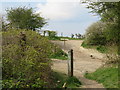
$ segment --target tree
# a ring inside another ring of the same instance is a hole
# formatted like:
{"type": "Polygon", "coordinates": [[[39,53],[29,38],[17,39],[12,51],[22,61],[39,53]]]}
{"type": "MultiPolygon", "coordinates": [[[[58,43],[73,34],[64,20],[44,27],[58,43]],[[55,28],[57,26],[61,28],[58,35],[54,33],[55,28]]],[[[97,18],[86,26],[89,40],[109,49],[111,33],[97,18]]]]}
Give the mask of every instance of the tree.
{"type": "Polygon", "coordinates": [[[120,2],[93,2],[87,1],[88,5],[87,8],[88,8],[92,9],[92,13],[94,13],[98,14],[101,18],[102,21],[107,23],[108,24],[106,28],[108,30],[107,32],[107,36],[109,40],[114,41],[113,43],[115,43],[118,47],[118,53],[120,56],[120,2]]]}
{"type": "Polygon", "coordinates": [[[7,11],[7,18],[10,23],[12,26],[12,27],[20,29],[29,29],[34,31],[39,28],[41,28],[47,23],[43,17],[39,16],[39,14],[36,14],[34,13],[32,8],[23,7],[19,7],[17,8],[12,8],[8,10],[7,11]]]}
{"type": "Polygon", "coordinates": [[[87,2],[88,4],[87,8],[89,8],[93,10],[90,12],[95,13],[101,17],[101,21],[102,21],[107,23],[106,28],[108,34],[107,35],[108,39],[112,41],[116,41],[114,43],[118,44],[119,46],[120,42],[119,44],[120,38],[120,33],[119,35],[120,31],[120,2],[88,2],[90,1],[87,2]]]}
{"type": "Polygon", "coordinates": [[[119,16],[120,12],[119,10],[120,8],[119,4],[120,6],[120,2],[87,2],[90,4],[86,7],[92,9],[92,11],[90,12],[95,13],[100,16],[103,21],[114,22],[116,21],[119,16]]]}
{"type": "Polygon", "coordinates": [[[48,31],[48,36],[51,37],[55,37],[57,34],[57,32],[55,31],[48,31]]]}

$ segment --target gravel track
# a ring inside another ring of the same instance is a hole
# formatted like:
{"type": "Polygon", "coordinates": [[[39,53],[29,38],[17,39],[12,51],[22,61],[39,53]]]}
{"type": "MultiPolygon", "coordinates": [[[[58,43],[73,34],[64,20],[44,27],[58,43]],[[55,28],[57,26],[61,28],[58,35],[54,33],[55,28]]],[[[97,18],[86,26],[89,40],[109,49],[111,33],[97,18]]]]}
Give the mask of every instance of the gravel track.
{"type": "MultiPolygon", "coordinates": [[[[83,84],[81,88],[93,88],[97,90],[97,88],[104,88],[102,84],[97,83],[96,81],[90,80],[85,78],[84,75],[86,71],[89,72],[93,72],[97,69],[101,67],[105,58],[105,55],[100,53],[97,51],[93,49],[86,49],[82,47],[81,46],[81,45],[83,41],[81,40],[67,40],[69,41],[65,41],[65,46],[63,41],[51,41],[54,43],[60,46],[66,53],[71,49],[73,49],[74,65],[74,76],[75,76],[80,79],[81,83],[83,84]],[[91,56],[92,54],[92,58],[91,56]]],[[[68,67],[67,64],[67,60],[59,60],[55,59],[54,58],[53,63],[52,69],[60,72],[65,73],[67,74],[68,72],[67,71],[68,67]]]]}

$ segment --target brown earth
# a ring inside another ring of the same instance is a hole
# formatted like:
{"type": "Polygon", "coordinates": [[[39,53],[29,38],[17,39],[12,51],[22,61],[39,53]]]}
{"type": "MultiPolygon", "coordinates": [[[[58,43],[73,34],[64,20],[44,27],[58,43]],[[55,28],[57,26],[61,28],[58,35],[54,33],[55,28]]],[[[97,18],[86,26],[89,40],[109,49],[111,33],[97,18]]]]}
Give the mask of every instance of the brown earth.
{"type": "MultiPolygon", "coordinates": [[[[51,41],[54,43],[60,46],[66,53],[71,49],[73,49],[74,63],[74,76],[76,76],[79,80],[80,78],[81,83],[83,84],[81,88],[104,88],[102,84],[100,84],[95,81],[87,79],[84,76],[85,72],[94,72],[94,71],[102,66],[104,62],[103,62],[105,58],[105,55],[100,53],[93,49],[86,49],[82,47],[81,46],[81,45],[83,41],[81,40],[68,40],[67,42],[66,40],[64,45],[64,42],[64,41],[51,41]],[[92,54],[92,58],[91,56],[92,54]]],[[[65,73],[67,74],[68,72],[67,60],[59,60],[55,59],[54,61],[53,59],[53,64],[52,69],[60,72],[65,73]]]]}

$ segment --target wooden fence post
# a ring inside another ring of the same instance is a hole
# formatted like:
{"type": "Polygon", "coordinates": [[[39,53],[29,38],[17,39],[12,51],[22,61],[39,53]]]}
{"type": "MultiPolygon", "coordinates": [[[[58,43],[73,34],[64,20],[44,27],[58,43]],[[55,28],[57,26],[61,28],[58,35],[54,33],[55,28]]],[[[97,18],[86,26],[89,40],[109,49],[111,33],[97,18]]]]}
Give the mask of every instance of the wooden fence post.
{"type": "Polygon", "coordinates": [[[71,49],[71,78],[73,75],[73,49],[71,49]]]}
{"type": "Polygon", "coordinates": [[[70,65],[71,59],[71,54],[69,50],[68,52],[68,76],[70,76],[71,66],[70,67],[71,63],[70,65]]]}
{"type": "Polygon", "coordinates": [[[73,50],[71,49],[68,53],[68,76],[72,77],[73,75],[73,50]]]}

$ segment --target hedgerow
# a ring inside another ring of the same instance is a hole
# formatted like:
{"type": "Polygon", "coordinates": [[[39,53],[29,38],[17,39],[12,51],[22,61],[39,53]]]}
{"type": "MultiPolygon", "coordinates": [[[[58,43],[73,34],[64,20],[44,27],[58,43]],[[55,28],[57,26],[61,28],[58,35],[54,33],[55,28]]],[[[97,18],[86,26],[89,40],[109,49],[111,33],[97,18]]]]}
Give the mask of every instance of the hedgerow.
{"type": "Polygon", "coordinates": [[[17,30],[10,30],[6,32],[2,32],[2,37],[3,35],[2,42],[2,65],[3,63],[2,70],[2,76],[3,81],[2,82],[3,88],[23,88],[40,87],[50,87],[50,83],[51,81],[50,77],[51,73],[51,62],[49,58],[49,57],[51,53],[51,49],[49,40],[44,37],[43,37],[36,32],[35,31],[27,30],[19,30],[15,29],[17,30]]]}

